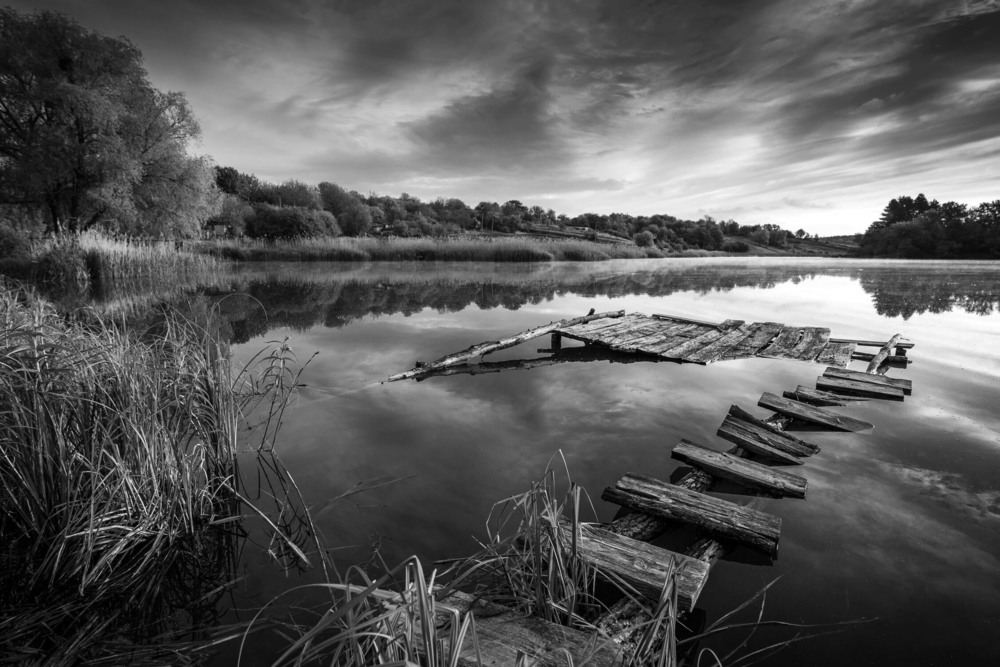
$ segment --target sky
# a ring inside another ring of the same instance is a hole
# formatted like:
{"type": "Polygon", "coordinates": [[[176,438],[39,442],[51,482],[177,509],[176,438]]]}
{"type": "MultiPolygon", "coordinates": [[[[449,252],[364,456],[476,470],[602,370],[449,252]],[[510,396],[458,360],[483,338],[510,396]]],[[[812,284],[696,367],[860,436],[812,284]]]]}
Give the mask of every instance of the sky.
{"type": "Polygon", "coordinates": [[[572,216],[587,212],[734,219],[744,224],[772,223],[825,236],[862,232],[892,197],[925,193],[929,199],[977,204],[1000,196],[1000,0],[584,0],[326,0],[0,0],[18,10],[55,9],[106,35],[127,37],[141,49],[153,85],[185,93],[203,129],[194,151],[267,180],[331,181],[359,193],[408,194],[427,200],[457,197],[469,204],[515,199],[572,216]]]}

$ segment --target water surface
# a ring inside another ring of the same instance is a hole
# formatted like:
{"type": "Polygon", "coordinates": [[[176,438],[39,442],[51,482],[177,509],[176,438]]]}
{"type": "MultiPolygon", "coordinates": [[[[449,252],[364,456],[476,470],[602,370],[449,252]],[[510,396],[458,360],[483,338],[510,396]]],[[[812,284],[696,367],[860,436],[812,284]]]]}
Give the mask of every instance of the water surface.
{"type": "MultiPolygon", "coordinates": [[[[823,451],[795,470],[810,482],[807,500],[768,500],[765,509],[783,518],[780,557],[772,566],[739,548],[715,567],[698,605],[710,623],[780,575],[767,596],[764,616],[769,619],[815,624],[878,618],[842,633],[795,643],[765,663],[779,665],[996,663],[1000,648],[993,638],[1000,616],[1000,263],[700,259],[525,266],[450,264],[264,266],[209,291],[226,315],[237,358],[247,358],[267,340],[288,337],[301,360],[317,353],[304,374],[304,387],[284,427],[279,453],[308,501],[317,508],[316,521],[341,565],[367,561],[376,549],[389,564],[415,553],[426,563],[474,552],[494,502],[527,489],[561,450],[574,480],[591,493],[597,520],[609,521],[617,508],[600,500],[601,491],[629,470],[666,479],[682,465],[670,459],[670,449],[682,438],[725,450],[730,445],[713,435],[734,402],[764,418],[759,395],[814,384],[823,367],[797,361],[752,359],[703,366],[617,360],[557,364],[520,371],[381,384],[391,374],[471,345],[594,309],[670,314],[717,321],[729,318],[831,328],[832,336],[884,340],[898,332],[915,342],[910,368],[889,373],[913,380],[913,394],[902,403],[871,401],[843,409],[877,426],[867,434],[805,433],[823,451]],[[364,480],[388,476],[407,479],[328,505],[324,502],[364,480]]],[[[301,581],[276,574],[264,555],[268,545],[248,546],[246,594],[263,601],[301,581]]],[[[487,357],[490,361],[539,358],[547,337],[487,357]]],[[[752,651],[792,632],[760,631],[747,645],[752,651]]],[[[705,644],[722,652],[736,639],[705,644]]]]}

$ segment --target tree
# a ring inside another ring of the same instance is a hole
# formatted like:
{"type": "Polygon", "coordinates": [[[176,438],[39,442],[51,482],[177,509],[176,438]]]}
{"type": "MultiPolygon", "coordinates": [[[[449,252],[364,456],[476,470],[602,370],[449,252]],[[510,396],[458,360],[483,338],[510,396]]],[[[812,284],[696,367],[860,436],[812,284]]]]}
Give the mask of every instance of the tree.
{"type": "Polygon", "coordinates": [[[176,234],[198,226],[217,209],[218,200],[207,162],[188,157],[187,144],[201,132],[182,94],[158,92],[148,81],[139,50],[125,38],[109,38],[85,29],[63,14],[46,11],[23,15],[4,7],[0,11],[0,203],[17,204],[44,211],[48,228],[56,232],[85,229],[114,218],[123,226],[147,230],[165,224],[158,230],[176,234]],[[187,225],[179,223],[184,216],[194,216],[187,225]]]}
{"type": "Polygon", "coordinates": [[[799,239],[804,239],[807,235],[807,233],[801,228],[795,232],[795,236],[799,239]]]}

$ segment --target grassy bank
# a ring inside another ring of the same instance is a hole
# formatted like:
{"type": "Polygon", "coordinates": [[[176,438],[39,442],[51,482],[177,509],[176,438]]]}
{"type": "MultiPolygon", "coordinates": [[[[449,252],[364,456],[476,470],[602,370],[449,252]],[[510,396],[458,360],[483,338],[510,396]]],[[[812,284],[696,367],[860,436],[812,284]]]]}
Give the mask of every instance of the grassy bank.
{"type": "Polygon", "coordinates": [[[596,261],[612,259],[632,259],[664,256],[656,249],[624,244],[613,245],[571,240],[552,240],[540,238],[475,236],[467,238],[396,238],[384,239],[367,237],[357,238],[307,238],[269,242],[249,240],[222,240],[201,242],[196,246],[199,251],[219,258],[238,261],[452,261],[507,262],[596,261]]]}
{"type": "Polygon", "coordinates": [[[25,244],[17,254],[0,257],[0,274],[78,293],[95,292],[114,284],[130,283],[136,286],[153,286],[166,283],[174,284],[208,274],[218,269],[221,263],[210,255],[188,251],[172,242],[144,242],[112,238],[95,232],[88,232],[80,235],[66,235],[25,244]]]}
{"type": "Polygon", "coordinates": [[[0,660],[60,664],[96,661],[140,663],[163,653],[184,655],[191,646],[184,635],[195,618],[208,623],[217,599],[234,576],[239,529],[235,481],[236,413],[227,360],[199,328],[178,318],[166,318],[155,335],[143,337],[100,324],[68,324],[34,294],[0,287],[0,486],[0,608],[0,660]],[[157,649],[146,646],[156,637],[157,649]]]}

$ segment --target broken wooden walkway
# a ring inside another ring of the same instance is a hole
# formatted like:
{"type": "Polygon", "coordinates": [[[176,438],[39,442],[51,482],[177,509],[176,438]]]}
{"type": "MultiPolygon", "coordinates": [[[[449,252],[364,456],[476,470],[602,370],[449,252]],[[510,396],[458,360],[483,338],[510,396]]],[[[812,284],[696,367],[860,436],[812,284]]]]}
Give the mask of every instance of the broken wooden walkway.
{"type": "Polygon", "coordinates": [[[832,409],[870,400],[901,401],[913,391],[911,381],[884,376],[888,367],[907,367],[906,351],[914,346],[897,335],[884,342],[830,338],[828,329],[726,320],[718,324],[668,316],[627,315],[619,311],[554,323],[498,341],[481,344],[388,378],[392,380],[425,377],[434,373],[487,372],[461,368],[471,359],[548,333],[553,336],[552,352],[559,352],[562,336],[623,353],[650,355],[675,361],[701,363],[758,356],[811,361],[828,365],[813,388],[802,385],[780,393],[764,392],[757,404],[775,412],[764,420],[733,404],[715,435],[733,445],[723,452],[708,445],[681,440],[671,454],[693,468],[674,484],[629,472],[604,491],[602,498],[623,508],[611,524],[559,524],[576,556],[611,579],[625,582],[650,600],[646,606],[628,597],[616,603],[596,621],[597,634],[571,632],[535,617],[529,622],[500,607],[490,614],[511,617],[505,624],[488,624],[487,642],[506,659],[521,652],[545,665],[562,651],[578,651],[581,645],[599,646],[595,664],[609,664],[635,645],[635,634],[649,618],[648,606],[655,606],[665,586],[673,580],[680,611],[692,611],[707,580],[710,567],[729,550],[742,544],[772,559],[777,558],[782,519],[764,510],[762,498],[806,498],[808,483],[806,477],[774,465],[802,467],[806,458],[820,453],[820,448],[788,432],[808,428],[854,432],[872,429],[874,425],[832,409]],[[686,524],[701,534],[680,554],[648,543],[666,531],[686,524]],[[720,480],[741,485],[753,499],[743,505],[709,495],[720,480]],[[864,372],[845,368],[853,358],[870,362],[864,372]],[[877,353],[857,355],[855,346],[879,346],[877,353]]]}
{"type": "MultiPolygon", "coordinates": [[[[615,352],[674,362],[705,364],[721,361],[759,357],[807,361],[843,368],[856,356],[856,346],[878,345],[884,348],[887,343],[853,339],[834,339],[827,328],[794,326],[771,322],[747,323],[741,320],[728,320],[716,323],[669,315],[648,315],[619,311],[596,314],[592,311],[588,316],[546,324],[496,341],[483,342],[428,363],[418,362],[412,369],[389,376],[387,382],[442,374],[491,372],[469,361],[544,335],[552,336],[550,352],[561,351],[563,337],[615,352]]],[[[877,361],[876,366],[891,358],[896,365],[913,343],[896,339],[890,350],[877,361]]],[[[520,361],[526,367],[554,363],[560,359],[520,361]]],[[[518,367],[518,362],[507,362],[505,367],[491,370],[504,370],[518,367]]]]}

